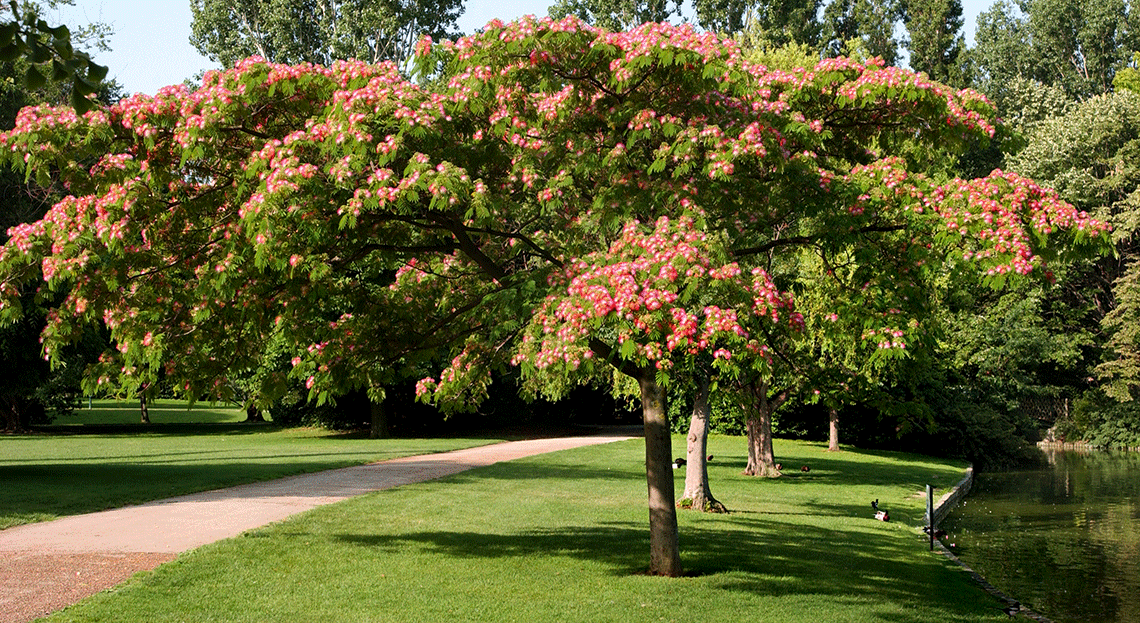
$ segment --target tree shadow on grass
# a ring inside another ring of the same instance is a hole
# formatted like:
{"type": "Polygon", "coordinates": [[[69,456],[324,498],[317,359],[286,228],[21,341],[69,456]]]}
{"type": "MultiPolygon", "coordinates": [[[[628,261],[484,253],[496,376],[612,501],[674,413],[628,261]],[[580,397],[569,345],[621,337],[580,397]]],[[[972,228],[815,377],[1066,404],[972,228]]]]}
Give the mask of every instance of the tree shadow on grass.
{"type": "MultiPolygon", "coordinates": [[[[872,598],[904,605],[919,604],[947,612],[948,618],[969,613],[970,607],[934,590],[947,573],[937,557],[916,559],[905,551],[912,545],[892,530],[870,530],[862,526],[846,529],[828,529],[768,516],[720,516],[713,527],[683,526],[680,537],[683,563],[688,576],[696,578],[710,589],[773,597],[792,595],[818,595],[832,601],[872,598]]],[[[631,576],[645,571],[649,549],[646,527],[631,523],[613,522],[590,526],[530,530],[509,534],[469,531],[431,531],[390,534],[339,534],[336,539],[376,555],[432,554],[458,559],[563,558],[585,560],[603,564],[613,576],[631,576]]]]}

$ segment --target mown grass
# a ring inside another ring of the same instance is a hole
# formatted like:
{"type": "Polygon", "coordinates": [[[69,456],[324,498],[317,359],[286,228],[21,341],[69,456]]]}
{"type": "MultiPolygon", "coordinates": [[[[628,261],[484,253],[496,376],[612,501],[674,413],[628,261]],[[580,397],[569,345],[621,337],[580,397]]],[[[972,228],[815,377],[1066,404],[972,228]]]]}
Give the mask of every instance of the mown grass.
{"type": "Polygon", "coordinates": [[[79,425],[55,426],[35,434],[0,436],[0,529],[23,524],[228,486],[418,454],[432,453],[496,442],[502,438],[397,439],[371,440],[362,435],[339,434],[319,429],[233,424],[245,415],[240,410],[203,407],[188,411],[183,403],[152,409],[152,425],[137,425],[137,405],[94,409],[102,414],[87,414],[79,425]],[[125,412],[133,412],[132,424],[124,423],[125,412]]]}
{"type": "Polygon", "coordinates": [[[950,485],[961,476],[963,465],[912,456],[851,451],[829,455],[817,444],[777,441],[776,450],[785,465],[812,467],[772,481],[743,477],[743,440],[719,437],[711,440],[713,492],[733,511],[725,516],[681,512],[680,535],[687,578],[665,579],[642,575],[648,556],[642,443],[637,440],[550,454],[473,470],[446,479],[391,489],[330,506],[190,552],[170,563],[46,619],[51,622],[171,621],[390,622],[558,622],[757,621],[782,623],[857,622],[971,622],[1004,620],[994,600],[938,555],[929,553],[914,525],[922,515],[924,484],[950,485]],[[877,498],[892,514],[892,523],[874,521],[869,501],[877,498]]]}
{"type": "MultiPolygon", "coordinates": [[[[197,403],[189,406],[185,400],[160,399],[151,401],[148,405],[148,411],[152,424],[162,425],[167,424],[236,423],[245,420],[246,415],[243,410],[234,406],[205,403],[197,403]]],[[[48,430],[77,426],[99,426],[140,424],[141,412],[139,401],[133,400],[101,399],[89,401],[85,400],[70,414],[56,417],[48,430]]]]}

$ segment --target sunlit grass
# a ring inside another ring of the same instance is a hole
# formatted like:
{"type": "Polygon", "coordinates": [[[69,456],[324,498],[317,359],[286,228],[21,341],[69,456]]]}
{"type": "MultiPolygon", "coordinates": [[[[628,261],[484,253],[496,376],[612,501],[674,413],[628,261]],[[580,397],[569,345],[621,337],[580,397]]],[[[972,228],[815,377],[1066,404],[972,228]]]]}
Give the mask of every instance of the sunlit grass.
{"type": "Polygon", "coordinates": [[[216,424],[157,424],[147,427],[117,425],[98,433],[0,436],[0,529],[22,524],[240,484],[418,454],[432,453],[495,442],[499,439],[402,439],[372,440],[360,435],[335,434],[322,429],[216,424]]]}
{"type": "MultiPolygon", "coordinates": [[[[184,400],[161,399],[151,401],[148,405],[148,412],[152,424],[167,424],[236,423],[247,419],[244,410],[232,405],[223,404],[197,403],[190,405],[184,400]]],[[[51,427],[140,424],[141,419],[141,408],[138,400],[97,399],[93,400],[84,399],[79,406],[70,414],[56,417],[51,427]]]]}
{"type": "Polygon", "coordinates": [[[549,454],[473,470],[442,480],[401,487],[336,504],[201,549],[54,616],[47,621],[141,621],[486,622],[763,621],[767,623],[871,622],[969,622],[1004,619],[993,599],[927,547],[913,523],[922,515],[924,484],[949,485],[961,476],[963,465],[918,457],[857,452],[825,453],[820,445],[777,441],[777,454],[795,469],[776,481],[744,477],[744,440],[719,437],[710,441],[712,490],[733,512],[723,515],[681,512],[680,536],[687,578],[665,579],[642,575],[648,561],[643,447],[639,440],[549,454]],[[896,519],[890,523],[875,521],[869,501],[878,498],[896,519]]]}

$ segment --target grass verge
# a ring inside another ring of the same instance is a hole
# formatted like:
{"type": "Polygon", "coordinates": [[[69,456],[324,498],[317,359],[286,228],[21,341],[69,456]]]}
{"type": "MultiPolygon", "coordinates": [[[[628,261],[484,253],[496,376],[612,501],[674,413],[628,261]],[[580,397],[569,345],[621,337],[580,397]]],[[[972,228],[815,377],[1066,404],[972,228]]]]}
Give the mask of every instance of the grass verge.
{"type": "Polygon", "coordinates": [[[500,438],[403,439],[371,440],[358,435],[344,435],[318,429],[232,424],[172,424],[143,427],[114,424],[93,434],[37,434],[0,437],[0,529],[69,515],[95,511],[195,492],[405,456],[445,451],[497,442],[500,438]]]}
{"type": "Polygon", "coordinates": [[[50,622],[172,621],[387,622],[557,622],[762,621],[770,623],[867,622],[974,622],[1004,620],[992,598],[973,585],[966,575],[929,551],[914,526],[923,513],[923,485],[950,486],[961,476],[963,465],[914,456],[853,451],[827,453],[817,444],[777,441],[779,459],[796,470],[777,480],[742,477],[744,441],[720,437],[711,439],[713,492],[733,511],[723,516],[681,512],[680,535],[687,578],[665,579],[640,575],[648,560],[643,447],[639,440],[549,454],[478,469],[441,480],[396,488],[325,507],[185,554],[175,561],[45,619],[50,622]],[[892,523],[874,521],[870,500],[891,511],[892,523]]]}

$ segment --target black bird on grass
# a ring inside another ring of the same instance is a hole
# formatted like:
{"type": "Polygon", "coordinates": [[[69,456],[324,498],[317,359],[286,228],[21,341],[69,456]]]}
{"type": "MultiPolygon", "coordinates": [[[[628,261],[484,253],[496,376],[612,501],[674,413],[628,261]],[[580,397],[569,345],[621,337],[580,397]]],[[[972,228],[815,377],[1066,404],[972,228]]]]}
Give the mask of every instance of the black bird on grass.
{"type": "Polygon", "coordinates": [[[879,510],[878,505],[878,499],[876,499],[870,503],[873,510],[879,510]]]}
{"type": "MultiPolygon", "coordinates": [[[[941,539],[947,536],[947,531],[940,529],[935,529],[934,533],[935,539],[941,539]]],[[[930,534],[930,526],[924,526],[922,531],[926,534],[930,534]]]]}
{"type": "Polygon", "coordinates": [[[1010,618],[1014,617],[1020,612],[1021,608],[1020,603],[1016,601],[1011,601],[1007,606],[1003,608],[998,608],[1002,611],[1010,618]]]}

